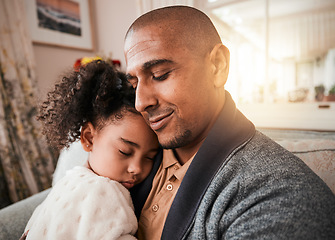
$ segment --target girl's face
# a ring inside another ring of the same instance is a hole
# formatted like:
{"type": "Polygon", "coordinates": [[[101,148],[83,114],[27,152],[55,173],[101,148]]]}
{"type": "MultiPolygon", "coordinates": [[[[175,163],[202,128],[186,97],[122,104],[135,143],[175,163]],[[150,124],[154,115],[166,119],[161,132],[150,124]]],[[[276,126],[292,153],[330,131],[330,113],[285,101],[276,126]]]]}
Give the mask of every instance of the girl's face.
{"type": "Polygon", "coordinates": [[[107,124],[102,129],[98,130],[94,129],[92,125],[88,124],[82,132],[82,142],[84,149],[90,151],[89,160],[90,166],[95,173],[101,176],[107,177],[111,179],[119,182],[128,189],[144,180],[150,172],[153,165],[153,160],[157,152],[159,147],[157,138],[155,134],[145,122],[142,116],[127,111],[120,120],[115,120],[107,124]],[[91,138],[89,146],[83,140],[83,138],[91,138]]]}

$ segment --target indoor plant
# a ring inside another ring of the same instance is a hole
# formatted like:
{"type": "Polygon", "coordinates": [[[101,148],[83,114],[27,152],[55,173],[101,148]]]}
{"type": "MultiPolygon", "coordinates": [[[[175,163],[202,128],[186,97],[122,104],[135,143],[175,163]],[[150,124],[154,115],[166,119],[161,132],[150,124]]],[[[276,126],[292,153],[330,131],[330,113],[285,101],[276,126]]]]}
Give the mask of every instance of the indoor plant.
{"type": "Polygon", "coordinates": [[[328,101],[335,101],[335,84],[333,85],[332,86],[328,92],[328,95],[324,97],[326,98],[323,100],[328,101]]]}

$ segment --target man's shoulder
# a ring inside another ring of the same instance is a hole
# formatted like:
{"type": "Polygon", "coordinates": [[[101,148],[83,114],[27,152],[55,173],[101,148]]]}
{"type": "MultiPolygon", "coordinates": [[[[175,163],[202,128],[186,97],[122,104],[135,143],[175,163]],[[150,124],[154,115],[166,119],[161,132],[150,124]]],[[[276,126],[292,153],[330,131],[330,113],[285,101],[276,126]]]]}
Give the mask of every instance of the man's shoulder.
{"type": "Polygon", "coordinates": [[[299,158],[265,135],[258,131],[256,131],[255,135],[246,143],[233,151],[227,159],[223,160],[223,163],[219,171],[226,172],[228,168],[236,174],[240,174],[244,176],[244,178],[261,178],[263,177],[267,179],[274,178],[284,179],[287,177],[291,177],[298,178],[299,174],[303,178],[311,178],[313,179],[318,178],[314,172],[299,158]]]}
{"type": "Polygon", "coordinates": [[[223,160],[221,167],[213,178],[205,194],[197,212],[196,218],[203,219],[209,226],[216,226],[216,222],[221,222],[222,226],[217,228],[217,232],[227,237],[254,238],[265,236],[269,238],[276,238],[280,237],[297,238],[304,236],[320,237],[321,232],[327,231],[329,235],[335,234],[332,228],[335,221],[334,216],[330,213],[335,211],[335,198],[331,191],[321,179],[298,158],[272,140],[261,133],[258,132],[246,143],[234,151],[228,158],[223,160]],[[262,228],[269,230],[266,234],[261,232],[262,228]]]}
{"type": "Polygon", "coordinates": [[[245,171],[250,171],[254,170],[259,171],[269,171],[278,170],[278,167],[290,171],[292,170],[291,167],[296,167],[303,168],[308,171],[310,170],[300,159],[277,143],[276,142],[260,132],[256,130],[255,135],[247,142],[242,146],[241,146],[229,157],[231,158],[227,161],[231,164],[237,164],[246,169],[242,169],[245,171]]]}
{"type": "Polygon", "coordinates": [[[327,186],[303,161],[268,137],[257,131],[253,138],[230,155],[227,159],[223,160],[222,165],[211,182],[211,186],[221,186],[215,190],[219,195],[222,192],[234,190],[240,200],[242,198],[246,199],[252,195],[252,199],[262,196],[267,196],[270,200],[273,196],[290,199],[295,196],[297,201],[304,201],[317,202],[326,199],[331,201],[335,205],[335,198],[331,191],[327,186]]]}

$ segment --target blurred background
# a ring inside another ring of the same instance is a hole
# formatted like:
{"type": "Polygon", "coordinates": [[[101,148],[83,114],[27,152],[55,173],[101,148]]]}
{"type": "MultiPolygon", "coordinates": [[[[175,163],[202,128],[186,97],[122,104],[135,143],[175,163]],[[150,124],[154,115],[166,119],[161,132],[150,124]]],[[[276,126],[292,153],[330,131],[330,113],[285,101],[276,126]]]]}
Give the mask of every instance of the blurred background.
{"type": "MultiPolygon", "coordinates": [[[[134,19],[146,11],[168,5],[184,4],[197,7],[207,13],[216,25],[223,42],[231,51],[230,75],[226,86],[242,111],[258,125],[264,127],[299,128],[321,130],[335,130],[335,120],[334,103],[330,95],[335,95],[335,1],[331,0],[181,0],[128,0],[120,1],[100,0],[90,2],[90,11],[93,47],[94,51],[85,51],[68,48],[57,47],[33,42],[33,49],[36,62],[36,70],[39,92],[39,97],[44,97],[45,93],[62,71],[72,65],[75,60],[84,56],[104,55],[121,61],[121,70],[125,70],[125,65],[123,53],[123,40],[125,32],[134,19]],[[325,101],[327,104],[318,104],[325,101]]],[[[33,5],[35,1],[28,1],[29,5],[33,5]]]]}

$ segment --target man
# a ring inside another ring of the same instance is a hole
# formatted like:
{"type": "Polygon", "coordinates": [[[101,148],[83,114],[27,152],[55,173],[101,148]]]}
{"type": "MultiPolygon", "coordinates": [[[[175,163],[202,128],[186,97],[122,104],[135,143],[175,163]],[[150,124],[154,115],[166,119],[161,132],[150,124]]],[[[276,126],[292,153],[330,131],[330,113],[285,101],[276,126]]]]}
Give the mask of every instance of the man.
{"type": "Polygon", "coordinates": [[[176,6],[154,10],[138,18],[128,30],[125,40],[125,53],[128,79],[136,90],[136,108],[144,117],[152,129],[157,133],[160,143],[164,149],[163,156],[159,154],[153,173],[142,186],[132,193],[135,206],[141,214],[139,221],[139,239],[306,239],[335,239],[335,197],[327,186],[302,161],[256,130],[253,124],[238,111],[230,95],[224,88],[228,76],[229,64],[229,51],[222,43],[215,28],[207,16],[194,8],[182,6],[176,6]]]}

